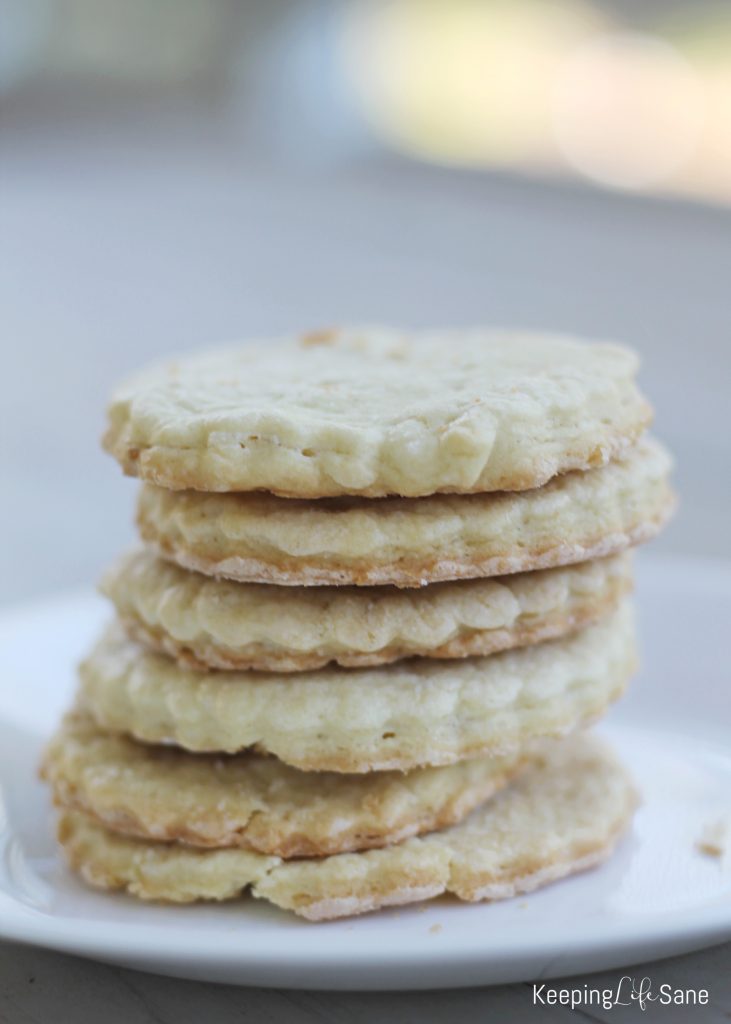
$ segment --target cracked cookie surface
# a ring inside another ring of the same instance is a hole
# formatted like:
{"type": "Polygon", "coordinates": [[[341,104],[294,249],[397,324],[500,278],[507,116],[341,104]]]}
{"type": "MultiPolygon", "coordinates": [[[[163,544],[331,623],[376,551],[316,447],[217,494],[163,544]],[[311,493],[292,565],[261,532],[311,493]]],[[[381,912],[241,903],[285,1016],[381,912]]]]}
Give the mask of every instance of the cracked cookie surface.
{"type": "Polygon", "coordinates": [[[224,755],[192,754],[176,748],[143,744],[124,736],[104,732],[86,713],[69,713],[45,751],[42,771],[59,806],[83,812],[114,832],[157,840],[176,840],[196,847],[238,847],[285,858],[320,856],[383,846],[457,823],[502,787],[532,760],[530,749],[504,758],[482,758],[442,767],[418,769],[410,773],[388,772],[353,775],[301,772],[274,758],[252,754],[224,755]]]}
{"type": "Polygon", "coordinates": [[[636,387],[637,356],[622,346],[555,335],[511,331],[463,330],[409,332],[380,328],[351,328],[246,344],[178,359],[143,370],[117,389],[109,407],[105,446],[127,472],[165,488],[211,491],[265,490],[285,496],[314,498],[353,494],[371,497],[392,494],[415,497],[440,492],[466,493],[534,488],[562,472],[600,466],[635,442],[650,421],[651,409],[636,387]]]}

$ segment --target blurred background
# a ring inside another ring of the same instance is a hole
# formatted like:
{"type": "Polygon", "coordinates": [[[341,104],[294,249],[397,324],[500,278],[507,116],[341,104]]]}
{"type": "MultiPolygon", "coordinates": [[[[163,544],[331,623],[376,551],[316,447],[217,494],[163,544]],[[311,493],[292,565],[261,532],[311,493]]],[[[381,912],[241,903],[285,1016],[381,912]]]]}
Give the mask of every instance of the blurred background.
{"type": "Polygon", "coordinates": [[[132,534],[133,485],[98,448],[106,397],[117,378],[153,357],[232,339],[349,321],[438,326],[483,323],[547,328],[627,341],[643,353],[643,384],[657,406],[657,430],[676,452],[683,511],[652,550],[702,556],[730,556],[731,207],[731,5],[693,0],[46,0],[0,0],[0,308],[2,312],[0,503],[0,601],[7,603],[92,581],[132,534]]]}

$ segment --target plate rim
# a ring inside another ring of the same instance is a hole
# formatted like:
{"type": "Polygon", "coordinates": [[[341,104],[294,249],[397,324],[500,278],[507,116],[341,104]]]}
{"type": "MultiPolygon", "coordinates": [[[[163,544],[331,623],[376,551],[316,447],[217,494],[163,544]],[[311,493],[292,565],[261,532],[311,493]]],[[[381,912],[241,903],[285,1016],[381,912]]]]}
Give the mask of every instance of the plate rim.
{"type": "MultiPolygon", "coordinates": [[[[33,928],[33,914],[25,915],[29,926],[23,927],[22,914],[15,920],[21,927],[1,926],[2,939],[115,963],[132,959],[139,969],[168,973],[165,964],[173,959],[180,970],[214,966],[219,971],[241,974],[242,980],[275,969],[282,972],[313,974],[321,978],[323,970],[348,972],[348,986],[366,985],[377,974],[379,986],[387,977],[417,971],[433,972],[432,983],[422,987],[445,987],[445,976],[458,970],[460,976],[478,976],[481,970],[490,973],[518,964],[518,975],[526,980],[534,978],[528,964],[558,958],[569,966],[540,972],[540,979],[577,974],[576,964],[600,958],[620,966],[641,963],[718,944],[731,939],[731,902],[699,913],[697,909],[675,912],[654,918],[651,926],[635,927],[628,937],[626,926],[619,923],[597,934],[591,923],[571,928],[570,939],[564,932],[558,949],[555,936],[529,945],[519,933],[511,941],[483,952],[473,944],[423,947],[421,943],[395,961],[390,953],[354,951],[343,941],[335,955],[332,948],[313,947],[292,953],[286,946],[280,947],[274,934],[256,950],[243,950],[230,942],[230,933],[220,936],[220,942],[199,949],[186,942],[191,932],[171,932],[183,941],[170,941],[170,928],[134,922],[86,922],[47,918],[45,927],[33,928]],[[161,949],[159,936],[166,932],[166,945],[161,949]]],[[[281,979],[276,987],[302,987],[302,982],[281,979]]],[[[450,985],[475,984],[455,977],[450,985]]],[[[302,921],[302,928],[312,929],[312,923],[302,921]]],[[[408,979],[404,987],[414,987],[408,979]]],[[[327,927],[327,921],[314,927],[327,927]]],[[[321,982],[310,987],[323,988],[321,982]]]]}

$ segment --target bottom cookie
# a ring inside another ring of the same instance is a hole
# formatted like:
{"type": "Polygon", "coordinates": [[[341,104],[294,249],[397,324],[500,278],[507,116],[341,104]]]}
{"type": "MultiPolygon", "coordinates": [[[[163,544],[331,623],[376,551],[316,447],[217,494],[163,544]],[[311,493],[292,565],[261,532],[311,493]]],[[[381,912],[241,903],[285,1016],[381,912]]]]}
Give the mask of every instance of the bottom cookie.
{"type": "Polygon", "coordinates": [[[468,901],[508,898],[599,863],[606,858],[630,820],[638,798],[623,768],[603,745],[592,737],[574,736],[553,746],[513,783],[458,826],[386,848],[301,861],[290,861],[237,849],[198,850],[175,843],[162,843],[123,837],[109,831],[81,812],[62,812],[57,833],[69,863],[89,884],[106,889],[123,889],[143,899],[181,902],[234,899],[250,888],[251,894],[313,921],[354,915],[391,905],[411,903],[449,893],[468,901]]]}

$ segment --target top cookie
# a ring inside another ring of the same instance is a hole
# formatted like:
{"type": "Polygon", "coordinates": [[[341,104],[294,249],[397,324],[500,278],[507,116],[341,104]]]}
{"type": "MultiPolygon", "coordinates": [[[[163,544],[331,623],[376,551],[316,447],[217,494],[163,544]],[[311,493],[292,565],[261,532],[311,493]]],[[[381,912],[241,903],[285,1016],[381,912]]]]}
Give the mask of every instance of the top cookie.
{"type": "Polygon", "coordinates": [[[639,360],[630,350],[609,343],[587,343],[561,336],[478,330],[411,332],[377,329],[345,329],[242,345],[151,367],[120,387],[112,399],[104,447],[117,458],[126,472],[167,488],[218,491],[266,490],[284,496],[314,498],[343,495],[417,497],[439,492],[465,493],[535,488],[559,473],[602,465],[635,441],[650,420],[650,408],[633,382],[639,360]]]}

